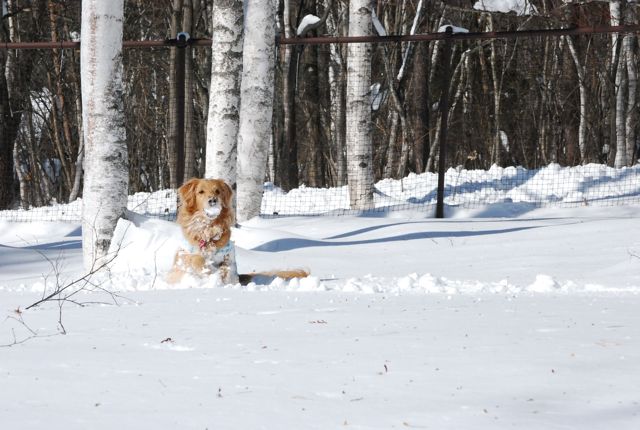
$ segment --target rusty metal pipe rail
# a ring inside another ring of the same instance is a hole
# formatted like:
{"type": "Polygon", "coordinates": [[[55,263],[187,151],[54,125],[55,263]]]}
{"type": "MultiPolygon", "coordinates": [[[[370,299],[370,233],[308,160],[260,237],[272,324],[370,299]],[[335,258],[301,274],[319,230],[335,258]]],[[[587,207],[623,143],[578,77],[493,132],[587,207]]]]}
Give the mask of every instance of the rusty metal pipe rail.
{"type": "Polygon", "coordinates": [[[454,33],[450,35],[447,32],[407,35],[373,36],[345,37],[321,37],[299,38],[279,38],[278,43],[284,45],[306,44],[349,43],[374,43],[397,42],[431,41],[449,39],[453,40],[508,39],[538,37],[618,33],[636,33],[640,32],[640,25],[622,25],[620,26],[594,27],[574,27],[562,29],[544,29],[509,31],[454,33]]]}
{"type": "MultiPolygon", "coordinates": [[[[80,41],[62,41],[56,42],[44,41],[42,42],[0,42],[0,48],[9,49],[80,49],[80,41]]],[[[123,48],[151,48],[174,47],[178,45],[177,39],[165,39],[161,40],[123,41],[123,48]]],[[[190,39],[187,43],[188,46],[206,46],[210,47],[212,42],[211,39],[190,39]]]]}
{"type": "MultiPolygon", "coordinates": [[[[574,27],[562,29],[544,29],[508,31],[458,33],[449,34],[445,32],[409,35],[373,36],[345,37],[329,37],[289,38],[277,37],[277,44],[284,45],[307,44],[311,45],[334,43],[338,44],[353,43],[375,43],[398,42],[431,41],[447,39],[456,40],[468,40],[505,39],[596,34],[625,33],[640,33],[640,25],[622,25],[620,26],[594,27],[574,27]]],[[[0,42],[0,48],[9,49],[79,49],[80,41],[61,41],[59,42],[0,42]]],[[[161,40],[123,41],[123,48],[151,48],[174,47],[179,43],[176,39],[165,39],[161,40]]],[[[193,47],[210,47],[213,40],[206,38],[190,39],[187,44],[193,47]]]]}

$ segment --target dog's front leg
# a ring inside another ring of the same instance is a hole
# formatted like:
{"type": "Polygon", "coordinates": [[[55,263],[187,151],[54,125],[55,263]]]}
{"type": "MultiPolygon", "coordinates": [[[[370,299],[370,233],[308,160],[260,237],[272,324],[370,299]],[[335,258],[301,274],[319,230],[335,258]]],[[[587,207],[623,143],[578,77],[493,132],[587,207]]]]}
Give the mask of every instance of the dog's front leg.
{"type": "Polygon", "coordinates": [[[203,275],[211,273],[206,263],[205,257],[198,253],[190,253],[186,251],[180,251],[176,256],[176,265],[182,270],[187,273],[198,275],[203,275]]]}
{"type": "Polygon", "coordinates": [[[167,283],[174,284],[180,282],[185,274],[189,273],[198,275],[204,266],[204,259],[198,254],[193,254],[183,249],[181,249],[176,253],[171,271],[167,275],[165,279],[167,283]]]}
{"type": "Polygon", "coordinates": [[[239,282],[235,257],[235,248],[231,247],[230,251],[224,255],[223,259],[219,266],[218,272],[219,272],[221,280],[224,284],[235,284],[239,282]]]}

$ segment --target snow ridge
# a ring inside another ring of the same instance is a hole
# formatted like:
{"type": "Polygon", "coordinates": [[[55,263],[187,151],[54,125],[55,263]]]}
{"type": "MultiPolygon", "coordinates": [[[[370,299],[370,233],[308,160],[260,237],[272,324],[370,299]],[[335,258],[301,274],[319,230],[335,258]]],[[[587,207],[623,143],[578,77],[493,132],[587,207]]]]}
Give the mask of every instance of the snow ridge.
{"type": "MultiPolygon", "coordinates": [[[[112,272],[108,275],[96,275],[93,280],[100,288],[117,293],[139,291],[221,288],[248,291],[329,292],[362,294],[403,295],[498,295],[511,296],[539,294],[593,294],[597,293],[622,294],[640,294],[640,286],[613,287],[590,283],[580,285],[570,280],[560,281],[549,275],[537,274],[531,283],[523,285],[515,284],[506,279],[495,282],[485,282],[477,280],[458,280],[435,276],[430,273],[423,274],[413,273],[400,277],[380,277],[369,275],[344,279],[330,279],[322,280],[315,276],[299,279],[286,280],[277,278],[268,284],[251,283],[245,286],[238,284],[224,284],[216,273],[203,279],[187,275],[180,284],[168,284],[162,279],[162,275],[147,269],[140,269],[124,272],[112,272]]],[[[30,286],[23,284],[11,287],[0,285],[0,291],[44,293],[53,289],[54,285],[43,278],[30,286]]]]}

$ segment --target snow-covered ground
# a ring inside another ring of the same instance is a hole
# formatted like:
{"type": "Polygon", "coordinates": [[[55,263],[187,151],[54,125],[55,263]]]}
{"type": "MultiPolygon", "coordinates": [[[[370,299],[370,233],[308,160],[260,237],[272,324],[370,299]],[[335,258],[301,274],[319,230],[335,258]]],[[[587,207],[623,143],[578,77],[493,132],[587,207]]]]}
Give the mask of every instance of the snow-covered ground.
{"type": "Polygon", "coordinates": [[[0,418],[1,428],[40,429],[182,428],[187,429],[379,429],[402,428],[449,429],[640,429],[640,263],[639,206],[547,208],[495,198],[499,203],[470,210],[448,207],[446,220],[432,219],[424,212],[394,211],[360,216],[253,219],[234,231],[240,271],[304,267],[312,272],[310,279],[261,285],[219,285],[215,278],[171,287],[162,280],[180,240],[177,228],[170,222],[141,218],[119,224],[118,237],[122,247],[110,273],[97,275],[72,299],[80,304],[51,302],[29,310],[24,309],[47,292],[82,275],[79,223],[0,222],[0,344],[17,344],[0,348],[0,418]],[[68,334],[59,334],[59,318],[68,334]]]}

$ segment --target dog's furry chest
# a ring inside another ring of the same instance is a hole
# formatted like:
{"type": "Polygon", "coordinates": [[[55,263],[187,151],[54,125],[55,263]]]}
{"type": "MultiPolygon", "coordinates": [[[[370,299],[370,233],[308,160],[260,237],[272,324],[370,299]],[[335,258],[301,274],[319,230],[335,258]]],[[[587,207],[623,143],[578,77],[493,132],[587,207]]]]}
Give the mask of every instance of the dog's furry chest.
{"type": "Polygon", "coordinates": [[[220,238],[224,232],[223,227],[205,216],[193,216],[190,220],[182,225],[185,236],[195,238],[200,238],[201,240],[208,241],[216,240],[220,238]]]}

